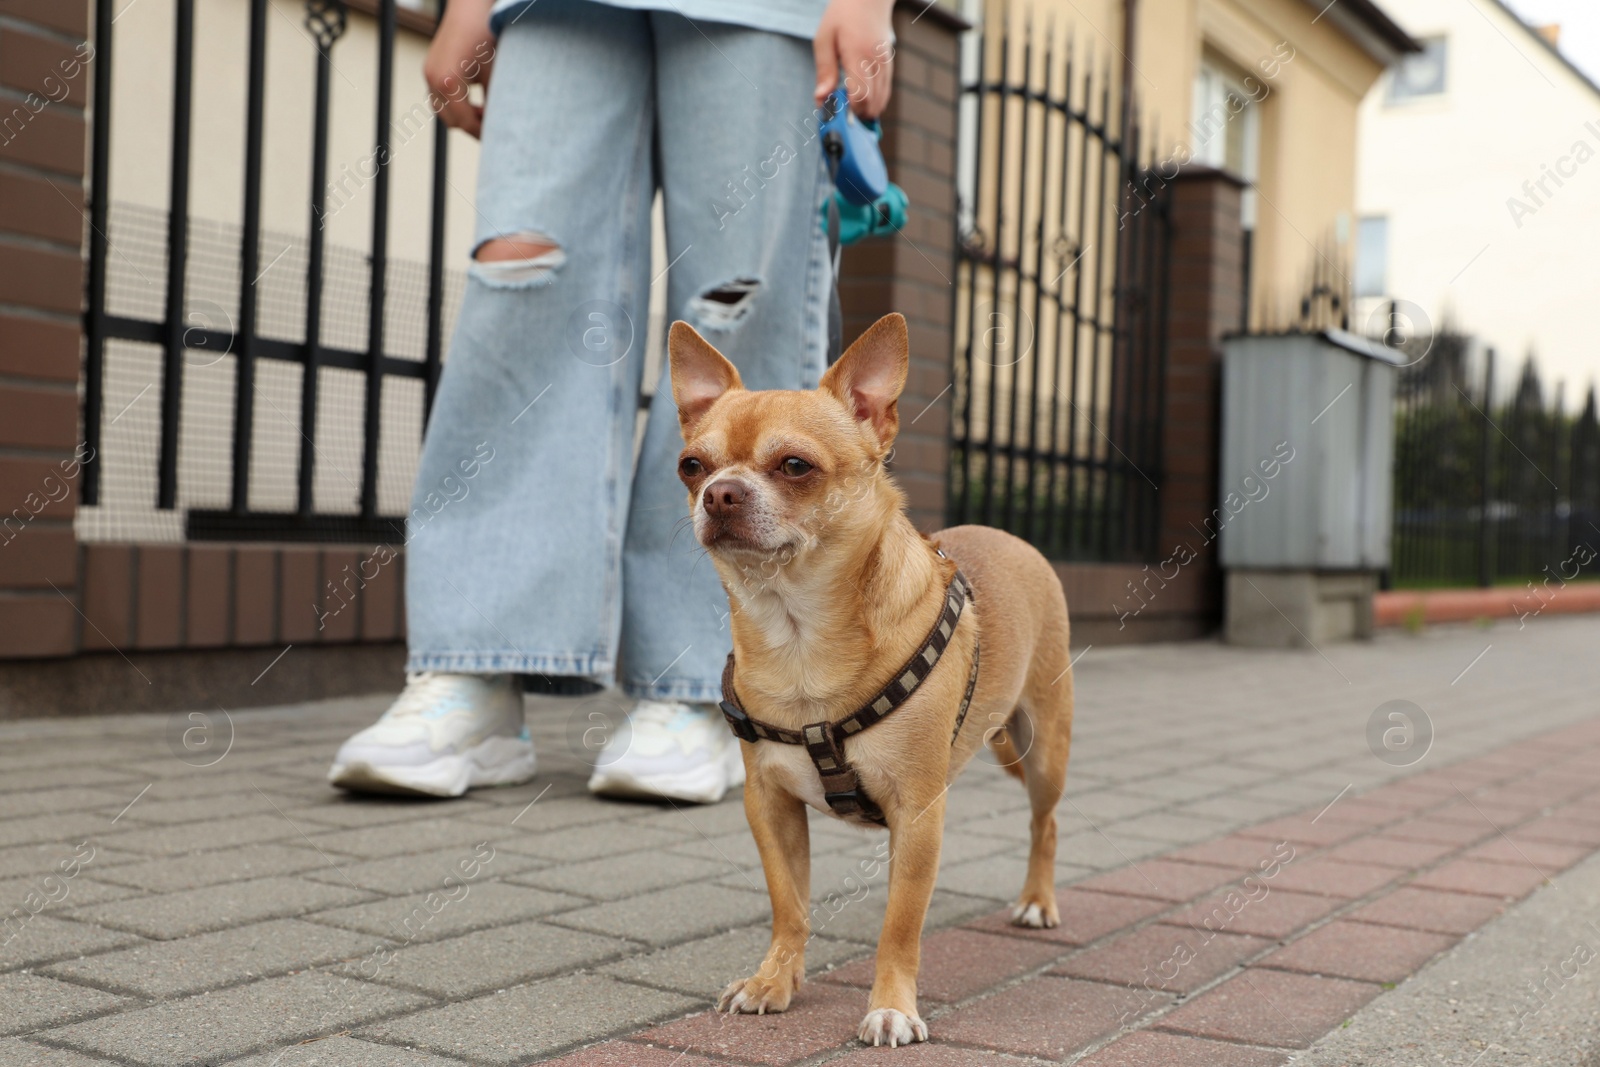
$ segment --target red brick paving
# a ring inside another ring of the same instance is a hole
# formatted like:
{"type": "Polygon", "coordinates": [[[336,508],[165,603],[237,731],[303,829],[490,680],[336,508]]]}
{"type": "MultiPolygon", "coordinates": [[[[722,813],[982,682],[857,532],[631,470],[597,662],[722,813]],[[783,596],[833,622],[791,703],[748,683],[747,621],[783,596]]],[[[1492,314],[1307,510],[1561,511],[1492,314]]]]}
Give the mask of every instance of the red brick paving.
{"type": "Polygon", "coordinates": [[[1455,851],[1455,846],[1400,839],[1379,834],[1371,837],[1361,838],[1338,846],[1318,857],[1337,862],[1365,863],[1411,870],[1418,869],[1455,851]]]}
{"type": "Polygon", "coordinates": [[[1364,896],[1395,880],[1399,872],[1390,867],[1348,862],[1333,862],[1325,858],[1299,859],[1283,868],[1271,883],[1273,890],[1296,891],[1341,898],[1356,898],[1364,896]]]}
{"type": "MultiPolygon", "coordinates": [[[[631,1041],[615,1040],[588,1048],[553,1061],[538,1061],[550,1067],[720,1067],[717,1061],[710,1060],[675,1049],[652,1048],[631,1041]]],[[[292,1062],[293,1057],[288,1057],[285,1062],[292,1062]]]]}
{"type": "Polygon", "coordinates": [[[1346,822],[1331,815],[1312,821],[1319,813],[1312,811],[1274,820],[1238,831],[1238,835],[1272,841],[1287,841],[1299,849],[1320,848],[1339,843],[1368,832],[1371,826],[1361,822],[1346,822]]]}
{"type": "Polygon", "coordinates": [[[1411,884],[1418,887],[1499,897],[1519,898],[1543,883],[1547,877],[1547,873],[1526,864],[1520,867],[1462,859],[1448,862],[1418,876],[1411,884]]]}
{"type": "Polygon", "coordinates": [[[1050,929],[1030,929],[1011,925],[1009,908],[965,924],[968,928],[1069,945],[1087,944],[1164,910],[1171,905],[1155,900],[1067,888],[1059,891],[1057,897],[1061,918],[1060,926],[1050,929]]]}
{"type": "Polygon", "coordinates": [[[1589,773],[1600,738],[1600,721],[1570,727],[1485,757],[1395,783],[1098,876],[1058,892],[1063,924],[1052,931],[1011,927],[1009,908],[925,938],[919,986],[934,1043],[900,1050],[862,1049],[853,1042],[873,973],[871,957],[850,963],[802,989],[787,1014],[728,1017],[704,1012],[556,1060],[563,1067],[708,1067],[715,1062],[786,1065],[805,1059],[857,1067],[893,1061],[894,1067],[1039,1067],[1116,1037],[1082,1062],[1083,1067],[1269,1067],[1286,1062],[1282,1049],[1307,1047],[1390,984],[1399,982],[1553,876],[1600,849],[1600,783],[1589,773]],[[1292,862],[1273,866],[1279,841],[1296,849],[1292,862]],[[1151,1014],[1172,1004],[1174,993],[1191,997],[1163,1017],[1151,1014]]]}
{"type": "Polygon", "coordinates": [[[1600,797],[1592,792],[1586,796],[1567,804],[1555,808],[1553,814],[1559,814],[1593,822],[1600,821],[1600,797]]]}
{"type": "MultiPolygon", "coordinates": [[[[1390,801],[1372,798],[1369,794],[1352,798],[1347,796],[1340,799],[1324,811],[1319,813],[1318,822],[1328,819],[1343,823],[1357,823],[1369,828],[1377,828],[1401,819],[1412,810],[1415,805],[1399,806],[1390,801]]],[[[1418,801],[1424,805],[1430,801],[1418,801]]]]}
{"type": "Polygon", "coordinates": [[[1503,911],[1503,902],[1493,898],[1406,886],[1380,897],[1375,901],[1350,913],[1350,917],[1361,921],[1450,934],[1464,935],[1477,929],[1503,911]]]}
{"type": "Polygon", "coordinates": [[[1237,894],[1224,894],[1212,897],[1190,908],[1180,911],[1162,920],[1199,929],[1283,939],[1343,906],[1340,899],[1271,889],[1269,885],[1267,896],[1253,899],[1237,894]]]}
{"type": "Polygon", "coordinates": [[[1234,834],[1222,838],[1179,849],[1166,855],[1162,859],[1234,868],[1239,875],[1258,875],[1262,873],[1262,864],[1273,862],[1273,845],[1256,837],[1246,837],[1234,834]]]}
{"type": "Polygon", "coordinates": [[[1447,844],[1457,847],[1473,844],[1496,834],[1495,828],[1481,820],[1475,825],[1436,819],[1430,816],[1424,816],[1395,824],[1385,829],[1389,837],[1433,843],[1447,844]]]}
{"type": "MultiPolygon", "coordinates": [[[[950,929],[926,936],[923,942],[917,988],[919,997],[940,1001],[957,1001],[977,994],[1019,975],[1038,969],[1058,957],[1062,950],[1058,945],[962,929],[950,929]]],[[[875,975],[875,956],[870,956],[827,972],[819,980],[870,989],[875,975]]]]}
{"type": "Polygon", "coordinates": [[[1547,805],[1530,801],[1492,800],[1481,796],[1464,799],[1459,803],[1438,809],[1429,814],[1432,818],[1444,821],[1462,823],[1476,828],[1487,824],[1492,828],[1522,821],[1540,812],[1547,805]]]}
{"type": "Polygon", "coordinates": [[[1190,993],[1241,963],[1271,947],[1271,940],[1225,933],[1210,935],[1185,927],[1156,924],[1120,936],[1104,944],[1072,956],[1056,966],[1050,973],[1178,993],[1190,993]]]}
{"type": "Polygon", "coordinates": [[[1475,761],[1449,767],[1446,772],[1434,771],[1429,777],[1446,787],[1457,796],[1462,792],[1468,792],[1500,782],[1519,773],[1517,768],[1491,765],[1475,761]]]}
{"type": "Polygon", "coordinates": [[[1561,845],[1521,838],[1516,833],[1466,851],[1463,858],[1521,866],[1532,864],[1548,873],[1557,873],[1569,868],[1588,855],[1589,850],[1575,846],[1561,845]]]}
{"type": "Polygon", "coordinates": [[[1536,819],[1518,828],[1521,835],[1534,840],[1585,847],[1591,850],[1600,846],[1600,825],[1568,815],[1563,816],[1561,808],[1553,815],[1536,819]]]}
{"type": "Polygon", "coordinates": [[[1177,903],[1190,901],[1204,893],[1239,878],[1239,874],[1233,867],[1211,866],[1188,862],[1174,862],[1164,859],[1153,859],[1090,878],[1077,885],[1083,889],[1147,897],[1177,903]]]}
{"type": "Polygon", "coordinates": [[[931,1042],[892,1049],[886,1047],[870,1048],[863,1047],[838,1059],[828,1061],[831,1067],[1043,1067],[1047,1062],[1032,1057],[1022,1058],[986,1050],[980,1051],[969,1048],[931,1042]]]}
{"type": "Polygon", "coordinates": [[[1538,778],[1516,780],[1493,788],[1480,795],[1491,799],[1528,800],[1552,806],[1589,792],[1593,787],[1593,781],[1585,781],[1581,775],[1565,775],[1552,772],[1540,773],[1538,778]]]}
{"type": "Polygon", "coordinates": [[[1275,1067],[1288,1061],[1280,1051],[1229,1044],[1176,1034],[1140,1031],[1119,1039],[1079,1062],[1078,1067],[1275,1067]]]}
{"type": "Polygon", "coordinates": [[[1265,972],[1251,968],[1180,1007],[1157,1022],[1158,1029],[1245,1043],[1290,1048],[1306,1048],[1382,991],[1380,985],[1284,972],[1265,972]]]}
{"type": "Polygon", "coordinates": [[[1496,802],[1526,802],[1536,810],[1546,807],[1554,807],[1592,787],[1579,787],[1568,783],[1546,782],[1531,786],[1515,783],[1496,787],[1471,798],[1475,801],[1489,800],[1496,802]]]}
{"type": "Polygon", "coordinates": [[[810,981],[800,989],[786,1012],[762,1015],[747,1014],[729,1015],[708,1011],[649,1029],[633,1037],[640,1041],[758,1064],[785,1065],[843,1045],[845,1040],[854,1036],[867,1008],[867,998],[860,989],[810,981]]]}
{"type": "Polygon", "coordinates": [[[969,1006],[961,1007],[938,1020],[938,1032],[943,1039],[1057,1061],[1118,1030],[1125,1013],[1163,1006],[1170,997],[1143,995],[1120,987],[1041,975],[969,1006]]]}
{"type": "Polygon", "coordinates": [[[1321,927],[1258,961],[1259,966],[1380,983],[1398,983],[1418,970],[1433,957],[1454,945],[1458,939],[1454,936],[1400,928],[1339,920],[1321,927]]]}
{"type": "Polygon", "coordinates": [[[1384,806],[1394,811],[1398,817],[1404,817],[1433,807],[1443,802],[1448,797],[1456,797],[1454,790],[1442,783],[1437,786],[1414,779],[1379,787],[1362,795],[1362,799],[1384,806]]]}

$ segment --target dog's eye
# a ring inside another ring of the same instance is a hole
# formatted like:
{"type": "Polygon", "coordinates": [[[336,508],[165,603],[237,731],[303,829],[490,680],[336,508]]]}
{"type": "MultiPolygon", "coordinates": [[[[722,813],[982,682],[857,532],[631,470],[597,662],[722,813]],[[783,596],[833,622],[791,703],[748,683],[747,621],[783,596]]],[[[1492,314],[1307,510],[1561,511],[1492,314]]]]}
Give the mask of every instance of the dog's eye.
{"type": "Polygon", "coordinates": [[[787,457],[780,463],[779,470],[785,475],[792,478],[802,477],[813,469],[811,464],[797,457],[787,457]]]}
{"type": "Polygon", "coordinates": [[[699,459],[692,457],[686,457],[680,462],[679,472],[682,477],[691,479],[698,477],[704,473],[704,467],[699,459]]]}

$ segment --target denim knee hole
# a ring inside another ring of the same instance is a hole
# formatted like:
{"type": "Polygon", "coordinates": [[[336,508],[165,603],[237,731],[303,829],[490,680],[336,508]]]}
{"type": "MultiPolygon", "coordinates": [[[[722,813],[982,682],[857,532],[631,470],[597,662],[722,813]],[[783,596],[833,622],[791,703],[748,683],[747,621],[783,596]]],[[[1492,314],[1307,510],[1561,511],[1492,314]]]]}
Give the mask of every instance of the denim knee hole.
{"type": "Polygon", "coordinates": [[[474,250],[468,273],[481,282],[494,288],[528,288],[549,285],[554,281],[554,275],[566,262],[566,252],[553,237],[536,231],[526,231],[507,237],[498,237],[482,242],[474,250]]]}
{"type": "Polygon", "coordinates": [[[733,329],[748,315],[762,283],[757,277],[744,276],[716,285],[690,300],[689,310],[694,319],[704,328],[710,331],[724,331],[733,329]]]}

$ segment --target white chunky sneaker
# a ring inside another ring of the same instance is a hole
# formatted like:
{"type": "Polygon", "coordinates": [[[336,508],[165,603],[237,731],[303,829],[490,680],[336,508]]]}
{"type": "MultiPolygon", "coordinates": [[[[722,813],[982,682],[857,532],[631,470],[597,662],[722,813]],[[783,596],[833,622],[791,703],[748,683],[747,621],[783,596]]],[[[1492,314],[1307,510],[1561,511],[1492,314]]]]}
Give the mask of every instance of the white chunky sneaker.
{"type": "Polygon", "coordinates": [[[717,803],[730,788],[742,785],[746,776],[739,746],[714,705],[641,700],[629,715],[625,724],[609,739],[599,755],[587,788],[593,793],[615,797],[671,799],[697,803],[717,803]]]}
{"type": "Polygon", "coordinates": [[[472,787],[520,784],[535,776],[535,753],[523,719],[522,695],[513,676],[425,672],[410,675],[404,690],[377,723],[357,733],[341,746],[328,775],[331,784],[351,791],[416,794],[456,798],[472,787]]]}

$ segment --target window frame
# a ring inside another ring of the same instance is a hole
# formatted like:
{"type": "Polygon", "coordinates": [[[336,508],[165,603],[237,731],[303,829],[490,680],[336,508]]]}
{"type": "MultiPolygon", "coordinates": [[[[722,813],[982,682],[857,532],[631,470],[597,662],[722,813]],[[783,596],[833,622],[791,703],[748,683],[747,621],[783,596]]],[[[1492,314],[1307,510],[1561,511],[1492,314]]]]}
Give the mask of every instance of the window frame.
{"type": "Polygon", "coordinates": [[[1385,89],[1385,104],[1392,107],[1403,106],[1443,98],[1449,94],[1451,81],[1450,40],[1447,34],[1439,33],[1415,38],[1422,47],[1422,52],[1402,57],[1388,72],[1388,83],[1385,89]],[[1431,56],[1433,47],[1439,48],[1437,56],[1440,67],[1438,87],[1418,92],[1411,91],[1397,92],[1397,88],[1403,84],[1402,75],[1407,65],[1421,57],[1431,56]]]}
{"type": "Polygon", "coordinates": [[[1390,218],[1387,214],[1361,215],[1357,220],[1355,258],[1352,283],[1355,297],[1360,298],[1384,297],[1388,295],[1389,282],[1390,218]],[[1373,266],[1370,257],[1376,254],[1380,257],[1376,267],[1378,284],[1375,290],[1364,284],[1373,266]],[[1380,227],[1379,248],[1375,249],[1369,244],[1369,229],[1374,223],[1380,227]]]}
{"type": "Polygon", "coordinates": [[[1257,209],[1255,186],[1260,177],[1261,106],[1270,95],[1270,91],[1258,98],[1253,96],[1245,85],[1245,77],[1223,58],[1206,48],[1199,58],[1192,87],[1190,132],[1194,134],[1202,116],[1216,106],[1226,107],[1227,94],[1232,93],[1246,101],[1245,106],[1215,135],[1203,143],[1192,146],[1193,161],[1235,174],[1247,182],[1241,205],[1242,223],[1247,230],[1254,228],[1257,209]],[[1228,132],[1235,122],[1240,123],[1240,160],[1237,169],[1228,164],[1228,132]]]}

